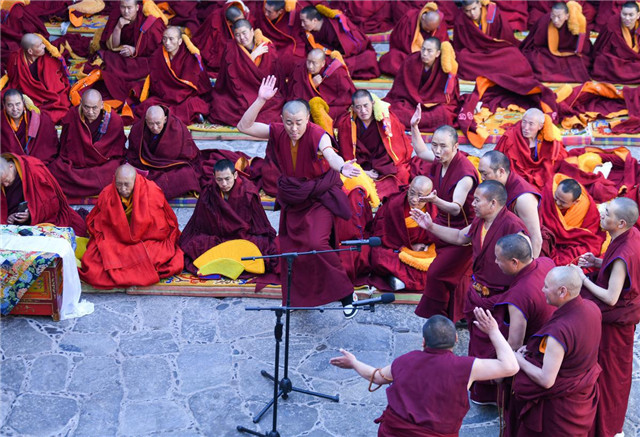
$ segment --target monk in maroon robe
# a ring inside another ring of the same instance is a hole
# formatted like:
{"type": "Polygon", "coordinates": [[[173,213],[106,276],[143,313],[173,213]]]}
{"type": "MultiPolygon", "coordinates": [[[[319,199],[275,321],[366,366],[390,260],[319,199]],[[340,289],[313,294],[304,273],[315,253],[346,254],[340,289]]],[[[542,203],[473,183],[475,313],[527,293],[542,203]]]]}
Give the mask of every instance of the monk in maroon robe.
{"type": "Polygon", "coordinates": [[[428,319],[423,328],[423,350],[410,352],[395,359],[392,364],[382,368],[375,368],[357,360],[355,356],[344,349],[340,349],[342,356],[331,358],[330,363],[337,367],[356,370],[364,379],[379,386],[393,383],[386,391],[388,405],[382,415],[374,421],[379,424],[378,437],[421,436],[453,437],[459,435],[463,419],[469,410],[468,389],[474,382],[513,376],[518,370],[513,352],[499,330],[496,322],[490,313],[476,308],[474,325],[490,338],[497,352],[497,359],[487,360],[471,356],[465,357],[453,355],[453,349],[457,341],[455,324],[442,316],[436,315],[428,319]]]}
{"type": "Polygon", "coordinates": [[[94,287],[106,289],[117,287],[148,286],[157,283],[160,279],[181,273],[183,269],[183,254],[178,245],[180,233],[176,216],[159,187],[136,172],[132,166],[125,164],[117,169],[113,182],[102,191],[95,206],[87,217],[87,228],[90,236],[86,251],[82,258],[82,267],[79,271],[81,279],[94,287]]]}
{"type": "Polygon", "coordinates": [[[352,78],[366,80],[376,78],[380,75],[376,53],[366,35],[343,14],[339,11],[322,5],[317,5],[316,8],[309,6],[301,10],[300,14],[301,24],[305,32],[307,40],[307,50],[318,48],[323,50],[327,54],[337,51],[343,57],[352,78]]]}
{"type": "Polygon", "coordinates": [[[611,242],[602,259],[596,257],[591,252],[580,257],[578,265],[584,268],[598,267],[598,272],[587,277],[578,269],[583,281],[582,296],[595,302],[602,312],[602,339],[598,353],[598,362],[603,369],[598,382],[600,397],[598,404],[595,425],[590,435],[596,436],[617,434],[622,432],[629,399],[632,380],[634,343],[634,332],[640,320],[640,260],[637,255],[640,245],[640,232],[634,226],[639,216],[637,203],[628,198],[619,197],[613,200],[607,205],[601,219],[602,228],[610,234],[611,242]]]}
{"type": "Polygon", "coordinates": [[[403,124],[408,128],[417,105],[421,108],[420,129],[431,131],[442,125],[453,125],[456,119],[460,98],[458,81],[456,76],[458,66],[450,43],[446,42],[441,44],[437,38],[429,37],[423,43],[420,52],[409,55],[404,61],[394,81],[392,88],[383,100],[391,103],[391,108],[403,124]]]}
{"type": "Polygon", "coordinates": [[[495,2],[503,17],[514,31],[522,31],[527,30],[528,10],[528,1],[516,0],[496,0],[495,2]]]}
{"type": "Polygon", "coordinates": [[[198,1],[177,1],[170,1],[166,2],[166,6],[161,3],[157,5],[167,12],[170,18],[170,24],[173,26],[179,26],[188,29],[188,33],[191,34],[199,28],[200,23],[197,17],[197,11],[198,1]]]}
{"type": "Polygon", "coordinates": [[[103,103],[100,93],[95,90],[88,90],[82,97],[81,105],[71,109],[62,121],[62,126],[60,154],[49,164],[49,169],[56,179],[67,196],[74,199],[98,195],[113,179],[113,175],[116,169],[124,160],[126,152],[126,139],[122,118],[108,105],[103,103]]]}
{"type": "Polygon", "coordinates": [[[556,82],[585,82],[590,79],[591,49],[591,43],[587,34],[586,21],[578,3],[570,2],[571,9],[563,2],[558,2],[553,7],[550,13],[546,14],[530,29],[527,37],[520,46],[520,50],[527,57],[537,79],[541,81],[556,82]]]}
{"type": "Polygon", "coordinates": [[[409,183],[409,164],[412,154],[412,150],[409,138],[405,135],[403,126],[392,111],[385,107],[385,103],[374,97],[366,90],[358,90],[353,94],[351,111],[338,118],[334,124],[340,149],[340,155],[346,160],[354,159],[361,167],[375,182],[377,192],[380,199],[400,191],[400,187],[409,183]]]}
{"type": "Polygon", "coordinates": [[[138,169],[148,171],[147,177],[158,185],[169,200],[179,196],[200,191],[200,153],[187,128],[168,108],[153,106],[147,110],[146,118],[137,122],[132,126],[128,139],[129,144],[126,156],[127,161],[138,169]]]}
{"type": "Polygon", "coordinates": [[[333,120],[345,114],[351,103],[351,96],[356,90],[345,65],[338,59],[328,59],[321,49],[313,49],[308,53],[306,61],[300,61],[294,70],[291,78],[287,84],[287,100],[299,99],[310,100],[315,97],[321,97],[329,107],[329,115],[333,120]]]}
{"type": "Polygon", "coordinates": [[[527,341],[526,348],[518,349],[516,356],[521,370],[514,378],[511,410],[507,420],[507,428],[512,436],[539,437],[553,435],[579,436],[586,437],[593,423],[599,396],[598,376],[604,374],[598,363],[598,347],[601,337],[601,317],[595,305],[580,296],[581,277],[570,267],[564,266],[552,269],[545,279],[543,291],[548,304],[558,307],[549,320],[527,341]]]}
{"type": "Polygon", "coordinates": [[[198,53],[187,37],[183,36],[179,28],[173,26],[166,29],[163,35],[162,48],[158,49],[150,59],[150,73],[148,77],[148,88],[145,83],[140,97],[141,103],[135,107],[135,115],[139,118],[143,117],[149,107],[160,104],[167,106],[181,121],[187,125],[197,121],[204,122],[203,115],[207,115],[209,111],[208,104],[202,99],[211,91],[211,84],[208,76],[204,70],[198,53]],[[145,96],[145,89],[149,90],[145,96]],[[183,39],[189,42],[183,43],[183,39]]]}
{"type": "MultiPolygon", "coordinates": [[[[330,240],[335,216],[348,220],[351,214],[346,195],[342,190],[339,172],[348,177],[358,176],[359,171],[350,160],[346,162],[335,152],[335,142],[322,128],[309,122],[309,110],[302,101],[291,101],[284,106],[282,117],[284,123],[261,124],[255,121],[264,103],[277,94],[276,77],[270,76],[263,81],[256,100],[247,110],[238,124],[239,131],[257,138],[270,140],[266,153],[281,171],[276,199],[282,207],[279,232],[280,248],[284,252],[332,249],[330,240]]],[[[295,306],[315,306],[338,300],[345,306],[351,305],[353,297],[353,287],[336,252],[297,258],[293,264],[292,287],[288,292],[286,277],[281,277],[283,288],[283,302],[295,306]]],[[[353,317],[357,309],[345,307],[345,317],[353,317]]],[[[281,275],[287,274],[284,259],[281,264],[281,275]]]]}
{"type": "Polygon", "coordinates": [[[379,63],[381,73],[393,76],[397,74],[407,56],[421,50],[423,41],[433,36],[442,42],[449,41],[446,25],[443,18],[442,13],[432,6],[436,5],[432,2],[427,4],[421,9],[414,9],[407,14],[397,23],[392,32],[389,41],[389,51],[381,56],[379,63]]]}
{"type": "Polygon", "coordinates": [[[45,46],[44,40],[36,34],[25,34],[21,41],[21,49],[12,53],[7,64],[7,74],[8,78],[7,87],[18,89],[28,96],[41,111],[47,113],[53,122],[57,123],[66,113],[71,105],[68,97],[70,89],[66,66],[59,56],[59,52],[49,44],[45,46]]]}
{"type": "Polygon", "coordinates": [[[34,109],[26,110],[23,95],[15,89],[9,89],[3,94],[3,110],[0,118],[2,151],[16,155],[27,155],[35,157],[47,164],[58,154],[59,144],[57,132],[53,123],[46,113],[41,113],[34,109]]]}
{"type": "Polygon", "coordinates": [[[640,82],[640,7],[634,2],[627,2],[622,9],[619,16],[612,18],[600,32],[593,48],[594,58],[592,74],[592,78],[599,81],[614,83],[636,84],[640,82]]]}
{"type": "Polygon", "coordinates": [[[610,1],[600,1],[598,4],[598,10],[593,24],[594,30],[600,32],[607,24],[614,17],[619,17],[623,5],[629,1],[627,0],[612,0],[610,1]]]}
{"type": "MultiPolygon", "coordinates": [[[[527,0],[529,16],[528,17],[528,27],[531,28],[536,24],[541,17],[550,12],[554,3],[553,1],[539,0],[527,0]]],[[[591,28],[596,17],[598,5],[594,5],[595,2],[584,0],[561,0],[566,3],[569,3],[569,1],[573,1],[581,7],[588,26],[591,28]]]]}
{"type": "Polygon", "coordinates": [[[27,2],[16,1],[14,2],[3,2],[0,16],[2,24],[0,31],[1,66],[3,71],[10,54],[20,49],[21,40],[24,34],[29,33],[37,33],[48,39],[49,34],[42,20],[32,11],[27,2]]]}
{"type": "Polygon", "coordinates": [[[357,26],[364,32],[368,34],[386,32],[391,30],[394,26],[393,15],[391,11],[395,2],[391,1],[361,0],[339,0],[331,2],[331,6],[342,11],[357,26]]]}
{"type": "MultiPolygon", "coordinates": [[[[254,31],[249,21],[243,19],[236,21],[233,25],[234,39],[228,42],[225,49],[218,78],[214,87],[211,92],[209,121],[213,123],[235,126],[239,121],[242,115],[255,99],[262,80],[270,75],[280,76],[280,71],[278,63],[278,55],[275,48],[271,42],[265,38],[259,30],[254,31]]],[[[275,119],[279,116],[284,100],[280,92],[263,108],[258,118],[261,122],[275,119]]]]}
{"type": "Polygon", "coordinates": [[[5,153],[0,158],[0,181],[1,185],[0,210],[0,223],[16,225],[36,225],[42,223],[50,223],[60,227],[72,227],[77,236],[86,236],[86,224],[77,212],[70,207],[64,194],[55,179],[41,161],[35,157],[16,155],[5,153]],[[19,207],[23,202],[27,202],[27,209],[19,212],[19,207]]]}
{"type": "MultiPolygon", "coordinates": [[[[214,182],[204,187],[196,205],[192,216],[184,229],[180,239],[180,246],[185,254],[185,269],[193,274],[197,273],[198,268],[193,265],[193,261],[210,249],[226,241],[237,239],[248,240],[255,244],[263,255],[271,255],[279,252],[276,241],[276,232],[270,224],[260,200],[259,193],[251,182],[238,174],[232,161],[224,159],[217,162],[214,167],[214,182]]],[[[274,260],[265,260],[268,270],[273,270],[279,264],[274,260]]]]}

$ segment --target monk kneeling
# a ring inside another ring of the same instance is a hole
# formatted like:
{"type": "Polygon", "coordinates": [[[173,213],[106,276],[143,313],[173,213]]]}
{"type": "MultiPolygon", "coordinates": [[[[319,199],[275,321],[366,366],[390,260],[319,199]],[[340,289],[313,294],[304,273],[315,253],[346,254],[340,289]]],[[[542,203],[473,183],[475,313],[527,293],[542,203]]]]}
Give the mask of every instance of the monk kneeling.
{"type": "Polygon", "coordinates": [[[135,168],[128,164],[124,164],[116,169],[115,180],[101,192],[96,205],[87,218],[87,226],[90,237],[85,254],[82,259],[82,267],[79,272],[82,280],[97,288],[106,288],[140,286],[146,286],[156,283],[161,279],[182,272],[184,263],[182,250],[177,246],[180,233],[176,216],[167,202],[161,189],[153,182],[146,179],[137,173],[135,168]]]}

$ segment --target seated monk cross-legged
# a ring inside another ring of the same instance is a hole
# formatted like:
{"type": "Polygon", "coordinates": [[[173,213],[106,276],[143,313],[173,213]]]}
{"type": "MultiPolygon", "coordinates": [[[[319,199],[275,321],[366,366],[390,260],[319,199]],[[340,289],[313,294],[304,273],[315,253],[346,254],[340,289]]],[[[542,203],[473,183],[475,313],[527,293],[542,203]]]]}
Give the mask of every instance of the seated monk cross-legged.
{"type": "Polygon", "coordinates": [[[95,206],[87,217],[89,240],[86,251],[82,258],[82,267],[79,271],[81,279],[95,287],[105,289],[117,287],[144,286],[155,284],[162,278],[168,277],[182,272],[184,263],[182,250],[177,246],[180,232],[175,214],[167,202],[161,189],[153,182],[138,174],[135,168],[128,164],[124,164],[116,169],[114,181],[102,191],[95,206]]]}

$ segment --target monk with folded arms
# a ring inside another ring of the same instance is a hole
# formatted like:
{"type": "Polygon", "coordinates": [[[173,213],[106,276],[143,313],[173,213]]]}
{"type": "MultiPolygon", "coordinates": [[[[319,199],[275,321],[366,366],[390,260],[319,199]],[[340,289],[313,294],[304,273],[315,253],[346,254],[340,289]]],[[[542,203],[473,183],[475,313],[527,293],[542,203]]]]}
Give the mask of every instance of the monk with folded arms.
{"type": "Polygon", "coordinates": [[[550,256],[559,265],[571,264],[582,254],[586,252],[592,252],[600,254],[607,235],[600,227],[600,214],[594,200],[577,181],[562,174],[556,174],[543,192],[540,208],[543,224],[554,234],[556,243],[550,256]]]}
{"type": "MultiPolygon", "coordinates": [[[[282,123],[274,122],[269,125],[255,122],[256,118],[265,102],[276,94],[276,77],[270,76],[263,81],[256,100],[247,110],[238,124],[238,130],[243,133],[269,141],[266,153],[281,171],[276,199],[282,208],[279,233],[280,248],[283,253],[287,252],[332,249],[330,240],[336,216],[347,220],[352,216],[347,196],[342,190],[340,176],[353,177],[360,173],[351,160],[346,162],[336,153],[337,145],[321,127],[309,122],[310,113],[305,101],[292,101],[285,103],[282,114],[282,123]]],[[[344,311],[346,317],[353,317],[358,309],[350,306],[353,300],[353,287],[337,253],[328,253],[317,256],[304,256],[296,259],[293,266],[291,306],[316,306],[339,300],[346,307],[344,311]]],[[[286,277],[282,277],[284,303],[287,295],[286,277]]],[[[281,275],[287,273],[286,263],[281,261],[281,275]]]]}
{"type": "MultiPolygon", "coordinates": [[[[429,214],[416,209],[412,210],[412,216],[419,225],[449,244],[462,246],[471,244],[473,252],[473,281],[467,291],[464,311],[468,321],[473,315],[473,308],[478,307],[493,311],[495,303],[501,299],[500,294],[507,290],[515,278],[504,273],[495,262],[495,245],[501,237],[512,234],[523,233],[526,229],[523,222],[506,208],[507,193],[503,185],[496,181],[483,181],[475,190],[473,204],[476,214],[474,221],[463,229],[443,226],[434,222],[429,214]]],[[[469,355],[485,358],[495,358],[495,351],[486,335],[476,329],[474,325],[469,324],[470,337],[469,344],[469,355]]],[[[493,383],[475,383],[471,390],[471,401],[483,404],[495,404],[497,400],[497,386],[493,383]]]]}
{"type": "Polygon", "coordinates": [[[455,324],[443,316],[436,315],[428,319],[423,326],[422,350],[416,350],[396,358],[393,363],[382,368],[375,368],[357,360],[353,354],[341,349],[342,356],[331,358],[330,364],[345,369],[353,369],[365,379],[378,386],[392,384],[386,391],[388,406],[375,422],[379,424],[378,437],[417,436],[458,436],[464,418],[469,409],[468,390],[476,382],[513,376],[519,369],[513,352],[499,330],[496,322],[488,311],[476,307],[474,326],[488,337],[497,352],[497,359],[484,359],[471,356],[457,356],[452,352],[457,340],[455,324]]]}
{"type": "Polygon", "coordinates": [[[586,276],[578,269],[582,282],[582,296],[596,303],[602,313],[602,338],[598,353],[598,362],[603,369],[597,384],[600,391],[595,424],[590,435],[599,436],[622,435],[632,382],[634,346],[634,333],[637,325],[640,321],[640,259],[637,254],[640,243],[640,232],[634,225],[639,217],[638,204],[630,199],[621,197],[613,200],[607,205],[601,219],[601,226],[611,235],[611,241],[602,259],[589,252],[580,257],[578,265],[584,268],[597,268],[599,272],[586,276]]]}
{"type": "Polygon", "coordinates": [[[117,168],[113,182],[102,191],[95,206],[87,217],[87,227],[90,236],[86,251],[82,258],[82,267],[79,271],[81,279],[97,288],[108,288],[152,285],[161,279],[182,272],[184,263],[182,250],[177,246],[180,233],[176,216],[166,200],[162,191],[155,183],[138,174],[135,168],[127,163],[117,168]]]}
{"type": "Polygon", "coordinates": [[[1,139],[3,152],[11,153],[15,155],[27,155],[35,157],[47,164],[58,154],[59,144],[57,132],[51,119],[46,113],[38,111],[35,107],[31,109],[26,108],[25,101],[22,93],[15,89],[8,89],[4,94],[2,101],[3,105],[2,115],[0,115],[1,139]]]}
{"type": "Polygon", "coordinates": [[[89,89],[82,96],[80,105],[71,109],[62,121],[61,146],[59,155],[49,166],[50,171],[56,178],[66,195],[70,197],[81,197],[96,196],[112,181],[115,170],[122,162],[126,153],[124,127],[122,119],[116,112],[103,102],[101,94],[93,89],[89,89]]]}
{"type": "MultiPolygon", "coordinates": [[[[241,239],[253,242],[260,250],[263,255],[278,253],[276,242],[276,232],[270,224],[260,200],[259,193],[253,184],[247,179],[239,175],[234,166],[233,162],[227,159],[223,159],[216,162],[213,169],[215,182],[205,186],[199,198],[191,218],[184,229],[180,239],[180,246],[185,254],[185,268],[192,273],[196,274],[198,270],[193,264],[194,260],[213,247],[228,240],[241,239]]],[[[273,262],[267,262],[267,266],[272,270],[275,266],[273,262]]]]}
{"type": "Polygon", "coordinates": [[[62,58],[58,56],[57,50],[47,42],[48,47],[46,46],[43,38],[35,34],[25,34],[21,41],[21,48],[10,55],[6,68],[8,80],[7,87],[18,89],[28,96],[41,111],[46,113],[54,123],[58,123],[67,112],[71,105],[69,98],[70,86],[65,65],[62,58]]]}
{"type": "Polygon", "coordinates": [[[0,223],[15,225],[36,225],[42,223],[50,223],[59,227],[72,227],[77,236],[84,236],[86,232],[86,224],[77,212],[70,207],[64,194],[55,179],[41,161],[35,157],[5,153],[0,156],[0,223]]]}
{"type": "MultiPolygon", "coordinates": [[[[512,430],[509,435],[526,437],[559,435],[586,437],[593,423],[599,396],[598,377],[605,374],[598,364],[598,347],[601,337],[601,318],[596,305],[580,296],[581,281],[578,273],[568,266],[554,267],[546,276],[542,290],[548,303],[557,308],[551,317],[516,354],[521,371],[514,376],[512,403],[511,407],[515,410],[513,416],[507,418],[507,429],[512,430]]],[[[613,434],[597,434],[603,436],[613,434]]]]}
{"type": "Polygon", "coordinates": [[[200,191],[200,179],[201,171],[200,152],[185,124],[180,121],[168,108],[160,106],[153,106],[148,109],[144,120],[140,120],[133,125],[128,139],[129,143],[126,158],[129,163],[137,168],[148,172],[148,178],[156,183],[162,190],[168,200],[190,193],[196,193],[200,191]]]}

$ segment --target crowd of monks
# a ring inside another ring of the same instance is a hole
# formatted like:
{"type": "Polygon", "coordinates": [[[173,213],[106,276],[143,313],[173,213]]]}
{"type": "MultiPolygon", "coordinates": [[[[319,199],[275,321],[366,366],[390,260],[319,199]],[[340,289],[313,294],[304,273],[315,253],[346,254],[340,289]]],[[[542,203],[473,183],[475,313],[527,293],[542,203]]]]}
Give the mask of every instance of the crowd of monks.
{"type": "Polygon", "coordinates": [[[268,260],[256,284],[282,283],[284,302],[296,306],[317,306],[340,300],[347,318],[356,315],[354,287],[422,293],[415,314],[426,319],[423,351],[405,355],[380,370],[362,363],[346,350],[331,363],[352,369],[375,384],[394,383],[387,391],[389,406],[378,420],[381,435],[456,435],[471,401],[500,406],[507,436],[614,436],[622,432],[631,385],[634,331],[640,320],[640,222],[638,218],[640,166],[627,149],[565,148],[558,126],[584,125],[598,115],[629,114],[613,131],[637,133],[640,128],[640,91],[631,85],[640,83],[640,8],[636,2],[544,2],[467,0],[460,2],[363,1],[163,2],[124,0],[117,2],[2,2],[2,92],[1,223],[72,226],[78,237],[88,237],[80,268],[81,279],[97,288],[148,286],[184,270],[200,275],[203,256],[228,241],[249,241],[262,255],[337,248],[339,241],[380,237],[381,246],[296,258],[288,291],[288,265],[286,260],[268,260]],[[187,126],[207,120],[267,141],[266,157],[254,159],[235,151],[198,149],[187,126]],[[494,149],[475,159],[459,149],[458,127],[470,143],[480,148],[488,136],[481,126],[482,116],[508,106],[523,111],[522,119],[506,129],[494,149]],[[109,15],[106,25],[93,39],[74,34],[50,39],[42,20],[60,16],[75,25],[96,12],[109,15]],[[193,215],[181,233],[169,199],[198,196],[193,215]],[[384,100],[352,82],[380,77],[381,72],[396,78],[384,100]],[[470,335],[468,357],[454,357],[456,323],[467,323],[470,335]],[[366,33],[392,30],[389,50],[379,60],[366,33]],[[274,196],[281,215],[277,231],[269,224],[260,195],[274,196]],[[69,82],[69,63],[81,57],[87,60],[76,83],[69,82]],[[68,206],[89,197],[98,197],[91,212],[68,206]],[[474,92],[461,96],[459,79],[475,81],[474,92]],[[575,85],[552,90],[541,81],[575,85]],[[514,30],[530,32],[522,43],[514,37],[514,30]],[[589,31],[600,32],[592,45],[589,31]],[[433,132],[428,143],[422,133],[433,132]]]}

